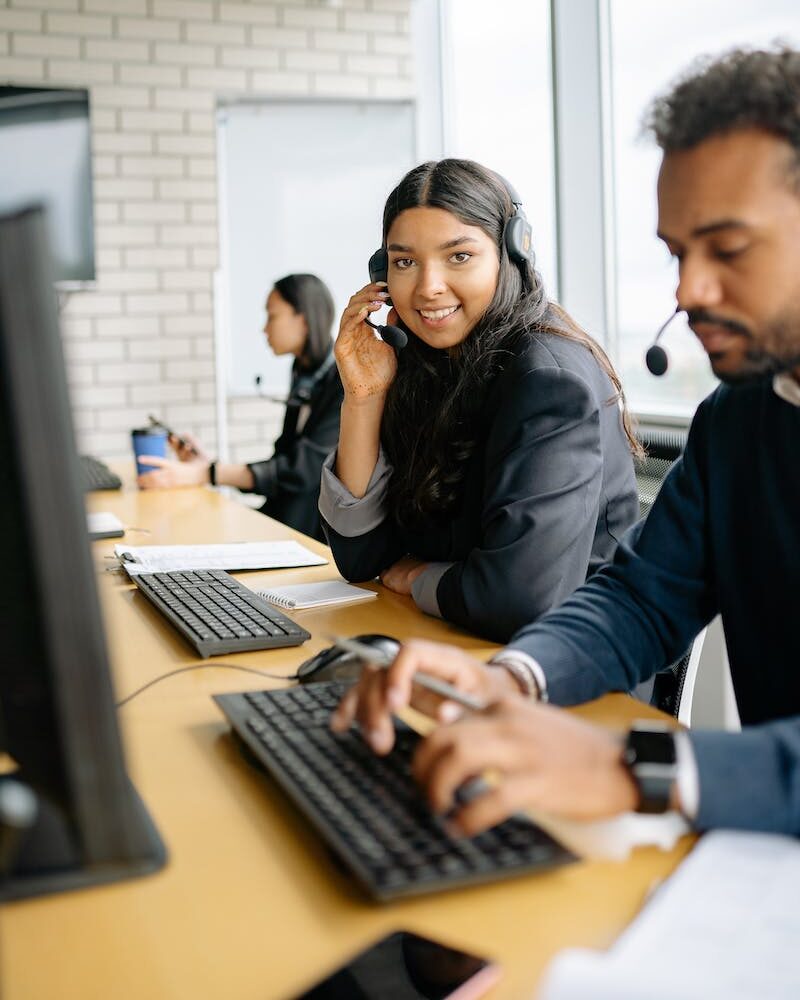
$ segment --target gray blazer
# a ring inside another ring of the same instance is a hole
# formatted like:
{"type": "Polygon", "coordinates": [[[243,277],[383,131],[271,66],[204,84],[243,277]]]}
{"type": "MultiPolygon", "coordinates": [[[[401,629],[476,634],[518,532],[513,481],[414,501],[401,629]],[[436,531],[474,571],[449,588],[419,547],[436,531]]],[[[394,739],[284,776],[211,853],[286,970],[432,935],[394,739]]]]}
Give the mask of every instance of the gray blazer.
{"type": "Polygon", "coordinates": [[[324,467],[320,503],[323,525],[339,571],[349,580],[367,581],[408,553],[432,564],[415,582],[413,595],[420,608],[488,638],[504,642],[518,628],[559,604],[612,554],[618,538],[639,516],[633,464],[611,382],[585,346],[552,333],[532,333],[495,379],[487,395],[480,423],[483,433],[467,465],[461,504],[448,518],[431,516],[414,530],[401,527],[384,501],[389,476],[403,473],[380,461],[365,498],[354,499],[332,473],[333,456],[324,467]]]}

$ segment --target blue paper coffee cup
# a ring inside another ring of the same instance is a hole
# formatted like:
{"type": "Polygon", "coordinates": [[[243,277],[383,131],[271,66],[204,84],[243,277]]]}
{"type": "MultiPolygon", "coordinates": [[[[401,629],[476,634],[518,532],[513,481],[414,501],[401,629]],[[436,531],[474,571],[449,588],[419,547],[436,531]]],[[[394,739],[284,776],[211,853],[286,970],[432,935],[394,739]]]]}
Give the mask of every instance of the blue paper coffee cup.
{"type": "Polygon", "coordinates": [[[167,446],[168,436],[166,431],[161,428],[153,427],[132,430],[132,437],[133,450],[136,457],[137,475],[145,474],[154,470],[157,467],[147,464],[140,463],[139,457],[143,455],[152,455],[164,458],[167,456],[167,446]]]}

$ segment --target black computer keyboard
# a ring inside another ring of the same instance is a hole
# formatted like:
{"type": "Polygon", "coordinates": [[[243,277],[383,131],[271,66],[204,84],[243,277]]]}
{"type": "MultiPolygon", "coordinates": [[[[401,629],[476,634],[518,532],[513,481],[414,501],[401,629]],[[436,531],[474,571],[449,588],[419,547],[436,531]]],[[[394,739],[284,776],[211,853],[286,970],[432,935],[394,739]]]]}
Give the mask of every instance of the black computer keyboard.
{"type": "Polygon", "coordinates": [[[410,760],[420,736],[398,722],[395,747],[387,757],[375,756],[354,727],[345,734],[333,734],[329,727],[330,714],[348,685],[340,682],[319,683],[286,690],[217,695],[213,697],[245,745],[294,802],[369,894],[381,900],[487,881],[554,867],[575,858],[535,825],[523,819],[511,819],[472,839],[449,836],[441,819],[431,812],[410,774],[410,760]]]}
{"type": "Polygon", "coordinates": [[[204,657],[221,654],[299,645],[310,637],[309,633],[221,569],[176,572],[163,572],[137,575],[132,578],[142,592],[204,657]]]}
{"type": "Polygon", "coordinates": [[[121,479],[101,461],[91,456],[83,455],[78,457],[83,491],[88,492],[99,490],[117,490],[121,488],[121,479]]]}

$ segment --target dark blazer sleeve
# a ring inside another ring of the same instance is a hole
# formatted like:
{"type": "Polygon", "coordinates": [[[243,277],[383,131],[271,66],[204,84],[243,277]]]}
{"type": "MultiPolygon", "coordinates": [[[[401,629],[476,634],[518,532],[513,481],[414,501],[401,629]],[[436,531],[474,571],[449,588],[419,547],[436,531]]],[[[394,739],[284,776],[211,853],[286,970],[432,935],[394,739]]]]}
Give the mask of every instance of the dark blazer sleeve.
{"type": "Polygon", "coordinates": [[[436,592],[442,617],[499,641],[507,640],[520,625],[535,620],[562,601],[585,580],[597,523],[602,480],[602,455],[599,407],[602,403],[579,375],[554,365],[522,373],[510,384],[501,379],[495,401],[497,409],[487,442],[483,493],[481,535],[466,558],[453,564],[441,578],[436,592]]]}
{"type": "Polygon", "coordinates": [[[271,497],[280,492],[299,494],[318,491],[322,464],[325,458],[338,443],[341,401],[342,396],[338,380],[328,385],[312,409],[305,426],[299,435],[290,437],[284,434],[276,441],[274,454],[270,459],[249,464],[254,478],[253,492],[271,497]]]}
{"type": "Polygon", "coordinates": [[[699,812],[693,824],[699,829],[719,827],[737,828],[800,835],[800,718],[794,717],[758,726],[749,727],[738,733],[724,732],[690,731],[689,736],[697,762],[700,788],[699,812]]]}
{"type": "Polygon", "coordinates": [[[337,569],[346,580],[356,583],[371,580],[406,554],[406,547],[387,520],[364,534],[357,536],[346,537],[337,533],[326,521],[322,519],[324,533],[333,554],[337,569]]]}
{"type": "Polygon", "coordinates": [[[321,502],[321,523],[325,537],[332,551],[338,570],[345,579],[354,582],[361,582],[373,579],[384,569],[390,566],[408,552],[406,544],[391,518],[387,518],[384,506],[386,486],[392,470],[383,460],[379,460],[368,485],[366,496],[369,500],[369,510],[365,511],[362,504],[356,517],[358,533],[345,535],[336,530],[324,517],[325,504],[321,502]]]}
{"type": "Polygon", "coordinates": [[[718,610],[707,522],[706,431],[713,395],[701,405],[690,431],[685,452],[672,468],[646,520],[635,525],[622,538],[611,564],[602,568],[564,604],[541,621],[520,630],[508,645],[526,652],[539,662],[545,674],[550,699],[557,704],[574,704],[592,699],[610,690],[631,690],[640,682],[676,660],[718,610]]]}

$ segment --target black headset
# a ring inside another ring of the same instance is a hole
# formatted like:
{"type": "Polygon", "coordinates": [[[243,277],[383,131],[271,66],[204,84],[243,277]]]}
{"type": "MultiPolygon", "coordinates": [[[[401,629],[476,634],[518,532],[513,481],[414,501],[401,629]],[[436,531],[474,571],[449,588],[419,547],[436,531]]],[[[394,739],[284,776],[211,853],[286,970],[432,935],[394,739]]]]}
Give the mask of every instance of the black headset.
{"type": "Polygon", "coordinates": [[[511,183],[500,175],[495,174],[505,187],[514,207],[514,213],[504,226],[503,240],[509,257],[519,265],[528,265],[532,263],[532,228],[526,216],[522,206],[522,200],[511,183]]]}
{"type": "MultiPolygon", "coordinates": [[[[399,351],[407,345],[408,341],[407,333],[399,326],[375,324],[367,315],[365,322],[379,333],[384,341],[392,347],[399,351]]],[[[388,253],[383,245],[370,256],[368,264],[368,268],[371,282],[387,282],[388,274],[388,253]]],[[[387,299],[385,304],[392,306],[391,299],[387,299]]]]}
{"type": "Polygon", "coordinates": [[[332,349],[315,371],[304,378],[302,384],[294,389],[287,398],[271,396],[261,392],[262,375],[256,375],[254,379],[255,388],[259,396],[272,402],[287,406],[299,406],[310,401],[316,388],[333,366],[335,360],[332,349]]]}
{"type": "MultiPolygon", "coordinates": [[[[505,224],[502,240],[510,259],[519,265],[523,266],[532,264],[532,228],[522,207],[522,200],[513,186],[502,175],[494,174],[505,187],[514,208],[514,213],[505,224]]],[[[383,245],[371,255],[368,264],[370,279],[372,283],[388,281],[388,253],[383,245]]],[[[367,317],[365,321],[381,335],[382,339],[398,351],[407,345],[408,339],[406,332],[397,326],[382,326],[373,322],[367,317]]],[[[390,298],[385,304],[391,305],[390,298]]]]}
{"type": "Polygon", "coordinates": [[[658,344],[658,341],[668,326],[682,310],[680,306],[676,306],[675,310],[659,329],[651,345],[646,352],[645,359],[646,366],[651,373],[656,376],[663,376],[667,371],[669,362],[667,353],[662,346],[658,344]]]}

